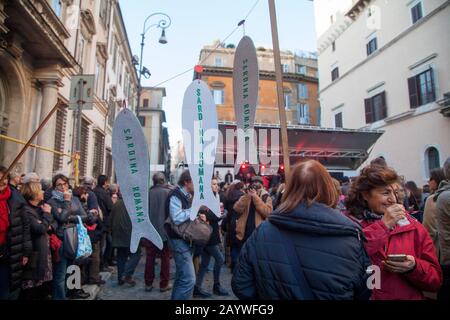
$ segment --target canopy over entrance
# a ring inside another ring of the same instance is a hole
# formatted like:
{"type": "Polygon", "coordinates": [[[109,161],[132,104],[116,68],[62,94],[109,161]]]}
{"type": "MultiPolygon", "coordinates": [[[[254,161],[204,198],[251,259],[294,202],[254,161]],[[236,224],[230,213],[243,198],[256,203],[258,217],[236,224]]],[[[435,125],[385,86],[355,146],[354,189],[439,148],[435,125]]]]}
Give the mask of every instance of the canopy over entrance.
{"type": "MultiPolygon", "coordinates": [[[[368,158],[371,148],[383,133],[383,131],[359,129],[355,130],[349,129],[341,129],[337,128],[333,129],[312,126],[298,125],[288,127],[288,141],[289,147],[290,163],[293,164],[303,159],[314,159],[319,161],[330,170],[355,170],[368,158]]],[[[267,164],[262,159],[278,156],[280,165],[283,163],[282,153],[280,148],[272,148],[271,141],[273,140],[275,145],[278,136],[278,145],[281,146],[280,125],[256,124],[255,127],[257,139],[256,141],[257,145],[259,164],[267,164]]],[[[235,122],[219,122],[219,129],[222,135],[222,139],[217,146],[216,166],[233,166],[233,164],[227,163],[227,155],[234,154],[235,160],[237,147],[236,138],[232,138],[236,128],[235,122]]]]}

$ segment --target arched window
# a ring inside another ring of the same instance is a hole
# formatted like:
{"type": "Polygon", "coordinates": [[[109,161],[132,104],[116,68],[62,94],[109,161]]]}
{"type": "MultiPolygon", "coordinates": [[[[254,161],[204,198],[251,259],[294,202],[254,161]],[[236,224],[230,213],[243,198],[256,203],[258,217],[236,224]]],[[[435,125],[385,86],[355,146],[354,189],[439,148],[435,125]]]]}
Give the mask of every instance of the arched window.
{"type": "Polygon", "coordinates": [[[435,147],[430,147],[426,149],[425,154],[425,163],[427,171],[427,175],[432,169],[440,167],[440,158],[438,149],[435,147]]]}

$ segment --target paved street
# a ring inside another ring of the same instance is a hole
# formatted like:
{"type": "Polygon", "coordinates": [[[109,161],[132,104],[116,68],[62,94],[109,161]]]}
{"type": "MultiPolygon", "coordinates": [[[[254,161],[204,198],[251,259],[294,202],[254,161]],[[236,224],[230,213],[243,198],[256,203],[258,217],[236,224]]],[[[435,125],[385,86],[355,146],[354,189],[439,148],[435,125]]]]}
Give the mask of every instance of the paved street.
{"type": "MultiPolygon", "coordinates": [[[[144,289],[145,285],[144,280],[145,255],[144,253],[135,273],[135,279],[137,284],[134,288],[126,284],[122,286],[118,286],[117,281],[117,274],[115,269],[97,296],[97,299],[106,300],[169,300],[171,295],[171,291],[161,293],[159,290],[159,277],[160,261],[158,258],[155,270],[157,276],[153,284],[155,288],[150,292],[146,292],[144,289]]],[[[223,267],[221,277],[221,284],[230,292],[230,296],[226,297],[220,297],[212,295],[211,299],[224,300],[230,300],[237,299],[233,294],[231,288],[231,275],[229,267],[223,267]]],[[[203,288],[212,293],[213,279],[212,268],[214,259],[210,266],[211,270],[206,274],[204,281],[203,288]]],[[[171,263],[171,278],[173,278],[175,274],[175,265],[172,258],[171,263]]],[[[174,283],[172,279],[170,283],[174,283]]],[[[196,300],[203,300],[201,299],[193,299],[196,300]]]]}

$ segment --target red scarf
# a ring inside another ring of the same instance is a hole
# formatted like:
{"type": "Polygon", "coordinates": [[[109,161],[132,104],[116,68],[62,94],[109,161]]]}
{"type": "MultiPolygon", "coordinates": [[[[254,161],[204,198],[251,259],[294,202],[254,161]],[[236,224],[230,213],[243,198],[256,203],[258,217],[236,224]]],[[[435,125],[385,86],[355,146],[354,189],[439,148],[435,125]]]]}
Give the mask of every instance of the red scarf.
{"type": "Polygon", "coordinates": [[[4,245],[6,242],[9,225],[9,210],[7,202],[11,195],[11,191],[9,186],[7,186],[5,190],[1,193],[0,194],[0,245],[4,245]]]}

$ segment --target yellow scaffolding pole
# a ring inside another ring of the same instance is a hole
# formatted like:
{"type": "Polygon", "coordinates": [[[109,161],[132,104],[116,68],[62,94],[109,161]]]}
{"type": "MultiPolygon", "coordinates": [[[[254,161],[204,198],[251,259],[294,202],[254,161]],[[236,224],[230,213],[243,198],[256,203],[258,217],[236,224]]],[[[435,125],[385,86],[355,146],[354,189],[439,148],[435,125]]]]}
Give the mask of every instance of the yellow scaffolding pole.
{"type": "MultiPolygon", "coordinates": [[[[50,152],[58,155],[67,157],[71,158],[74,162],[73,166],[74,170],[75,184],[77,187],[79,184],[79,166],[80,154],[77,152],[72,155],[68,154],[55,150],[45,147],[34,144],[30,144],[30,147],[33,147],[37,149],[50,152]]],[[[25,145],[27,144],[27,142],[17,139],[1,134],[0,135],[0,139],[2,139],[20,144],[25,145]]]]}

